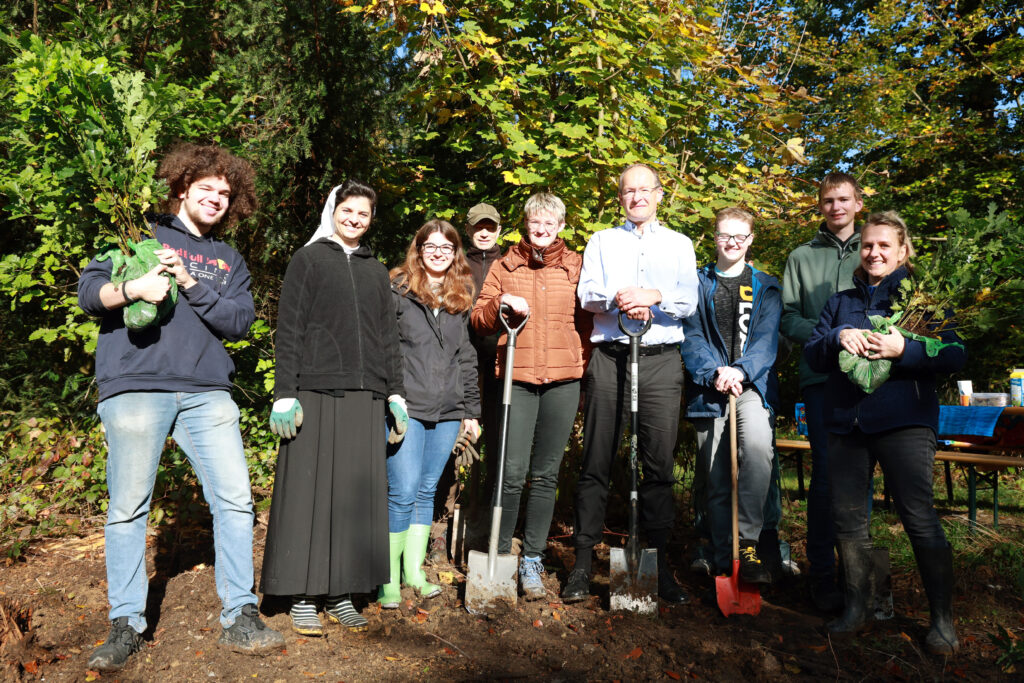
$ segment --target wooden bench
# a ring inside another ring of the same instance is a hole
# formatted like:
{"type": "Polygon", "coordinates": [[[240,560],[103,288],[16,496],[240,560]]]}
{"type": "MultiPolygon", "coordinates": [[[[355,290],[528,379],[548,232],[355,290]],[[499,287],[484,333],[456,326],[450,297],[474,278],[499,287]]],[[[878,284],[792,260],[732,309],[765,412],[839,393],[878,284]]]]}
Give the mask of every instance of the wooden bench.
{"type": "MultiPolygon", "coordinates": [[[[998,528],[998,475],[1001,470],[1012,468],[1024,468],[1024,455],[1003,455],[976,451],[983,450],[994,450],[990,447],[970,445],[971,451],[953,450],[940,450],[936,452],[935,460],[943,462],[948,503],[953,504],[953,491],[951,473],[951,464],[961,465],[968,471],[968,494],[969,520],[972,525],[976,524],[977,512],[977,493],[979,481],[990,486],[993,493],[993,525],[998,528]]],[[[798,474],[799,496],[804,498],[803,453],[810,451],[810,443],[804,439],[776,439],[776,448],[780,454],[790,454],[795,456],[798,474]]]]}

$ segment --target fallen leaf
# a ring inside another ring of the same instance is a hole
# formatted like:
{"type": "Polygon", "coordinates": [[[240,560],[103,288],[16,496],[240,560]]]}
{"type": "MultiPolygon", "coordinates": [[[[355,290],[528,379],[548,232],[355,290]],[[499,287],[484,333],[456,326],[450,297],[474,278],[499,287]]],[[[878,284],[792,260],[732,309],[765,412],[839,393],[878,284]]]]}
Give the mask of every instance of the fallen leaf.
{"type": "Polygon", "coordinates": [[[908,642],[913,642],[911,637],[907,634],[906,633],[901,631],[899,635],[908,642]]]}
{"type": "Polygon", "coordinates": [[[90,682],[97,680],[100,676],[100,672],[92,670],[87,670],[86,674],[85,681],[90,682]]]}
{"type": "Polygon", "coordinates": [[[681,676],[677,672],[669,670],[665,670],[664,672],[666,675],[674,680],[681,680],[681,676]]]}
{"type": "Polygon", "coordinates": [[[446,647],[442,649],[446,654],[454,656],[456,652],[450,648],[446,647]]]}
{"type": "Polygon", "coordinates": [[[195,651],[195,656],[198,657],[202,657],[204,653],[200,650],[201,651],[195,651]]]}
{"type": "Polygon", "coordinates": [[[787,671],[793,674],[797,674],[801,673],[801,669],[794,664],[790,663],[785,663],[784,667],[787,671]]]}
{"type": "Polygon", "coordinates": [[[533,622],[533,626],[535,627],[539,627],[543,626],[542,621],[539,619],[538,619],[533,622]]]}
{"type": "Polygon", "coordinates": [[[398,661],[398,659],[397,657],[389,656],[385,656],[385,660],[390,661],[398,661]]]}
{"type": "Polygon", "coordinates": [[[827,648],[827,646],[823,644],[823,645],[812,646],[808,646],[808,649],[815,652],[824,652],[827,648]]]}
{"type": "Polygon", "coordinates": [[[624,659],[637,659],[644,653],[641,647],[636,647],[626,655],[624,659]]]}
{"type": "Polygon", "coordinates": [[[557,621],[561,621],[561,619],[560,614],[556,611],[552,613],[552,617],[557,621]]]}
{"type": "Polygon", "coordinates": [[[35,659],[31,661],[23,664],[22,665],[26,673],[34,675],[38,672],[38,663],[35,659]]]}

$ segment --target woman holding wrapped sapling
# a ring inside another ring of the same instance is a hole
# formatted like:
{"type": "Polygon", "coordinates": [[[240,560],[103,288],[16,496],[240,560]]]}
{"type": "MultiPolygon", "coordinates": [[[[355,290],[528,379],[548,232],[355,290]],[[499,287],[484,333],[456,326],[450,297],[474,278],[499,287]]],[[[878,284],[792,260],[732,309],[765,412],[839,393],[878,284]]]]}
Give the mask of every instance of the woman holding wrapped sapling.
{"type": "Polygon", "coordinates": [[[829,436],[829,464],[837,538],[845,579],[845,606],[843,614],[827,626],[834,635],[859,632],[868,624],[872,544],[868,534],[869,513],[865,496],[873,458],[878,461],[915,554],[930,607],[931,625],[926,641],[930,653],[948,655],[959,649],[951,612],[953,584],[952,552],[933,505],[933,467],[938,417],[937,375],[958,371],[965,363],[965,353],[953,328],[947,322],[938,333],[942,346],[930,356],[925,342],[905,336],[893,326],[885,333],[877,331],[868,316],[891,316],[901,281],[910,275],[913,251],[906,225],[895,212],[889,211],[870,215],[861,233],[860,266],[854,276],[855,287],[830,297],[803,352],[813,370],[829,373],[825,394],[825,418],[829,436]],[[888,379],[868,394],[839,368],[842,350],[855,357],[892,362],[888,379]]]}
{"type": "Polygon", "coordinates": [[[277,464],[261,584],[264,593],[291,596],[292,630],[304,635],[324,634],[318,611],[321,602],[329,620],[356,631],[365,629],[368,621],[356,611],[348,594],[369,592],[388,580],[386,444],[385,411],[390,413],[395,432],[402,432],[407,422],[398,334],[387,270],[360,241],[374,217],[376,195],[370,187],[351,180],[333,190],[324,209],[321,224],[310,243],[295,253],[286,271],[280,299],[276,343],[275,399],[271,416],[271,429],[282,438],[277,464]]]}
{"type": "Polygon", "coordinates": [[[515,327],[528,312],[532,315],[519,337],[513,371],[504,482],[501,494],[502,513],[497,552],[509,553],[528,472],[530,484],[524,524],[524,545],[519,567],[520,586],[527,600],[543,599],[546,593],[542,580],[544,554],[555,503],[559,470],[577,410],[585,361],[584,340],[588,340],[592,317],[579,306],[576,294],[583,258],[569,248],[557,234],[565,227],[565,206],[558,197],[540,192],[526,201],[524,235],[489,272],[471,315],[474,328],[481,335],[501,333],[495,373],[504,374],[507,334],[499,318],[502,304],[509,309],[508,322],[515,327]]]}
{"type": "Polygon", "coordinates": [[[398,448],[389,448],[387,457],[390,554],[390,580],[381,587],[378,597],[382,608],[397,608],[401,599],[400,577],[427,599],[441,594],[441,587],[428,582],[422,567],[430,534],[437,485],[460,431],[474,440],[479,436],[478,420],[480,409],[475,350],[469,339],[469,313],[474,299],[472,278],[457,231],[446,221],[434,219],[420,227],[408,249],[404,263],[391,271],[392,294],[397,317],[409,419],[408,432],[398,448]]]}

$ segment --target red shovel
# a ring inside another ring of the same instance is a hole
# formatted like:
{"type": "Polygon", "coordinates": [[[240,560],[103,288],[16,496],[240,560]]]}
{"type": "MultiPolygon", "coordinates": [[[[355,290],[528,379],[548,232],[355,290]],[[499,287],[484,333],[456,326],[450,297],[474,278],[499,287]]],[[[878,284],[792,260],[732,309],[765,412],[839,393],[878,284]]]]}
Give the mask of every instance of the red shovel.
{"type": "Polygon", "coordinates": [[[738,472],[736,411],[736,397],[730,393],[729,398],[729,420],[731,463],[732,505],[732,576],[720,576],[715,579],[718,604],[724,616],[739,614],[758,615],[761,607],[761,596],[758,588],[740,581],[739,574],[740,567],[738,531],[738,486],[737,482],[738,472]]]}

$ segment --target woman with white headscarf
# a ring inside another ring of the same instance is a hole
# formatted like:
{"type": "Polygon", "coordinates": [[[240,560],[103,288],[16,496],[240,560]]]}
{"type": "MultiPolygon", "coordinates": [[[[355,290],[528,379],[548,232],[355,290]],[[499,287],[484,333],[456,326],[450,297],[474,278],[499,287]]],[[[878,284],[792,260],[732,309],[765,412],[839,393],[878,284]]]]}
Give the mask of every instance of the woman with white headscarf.
{"type": "Polygon", "coordinates": [[[390,413],[397,441],[408,422],[404,404],[403,369],[395,312],[387,270],[360,241],[373,217],[377,197],[371,188],[352,180],[332,190],[320,227],[309,244],[298,250],[287,268],[280,299],[276,341],[275,400],[270,420],[272,431],[281,437],[264,559],[261,590],[265,593],[292,597],[292,629],[303,635],[323,635],[323,627],[318,614],[321,601],[328,619],[354,630],[364,630],[367,622],[353,607],[349,594],[369,592],[390,579],[388,532],[385,414],[390,413]]]}

